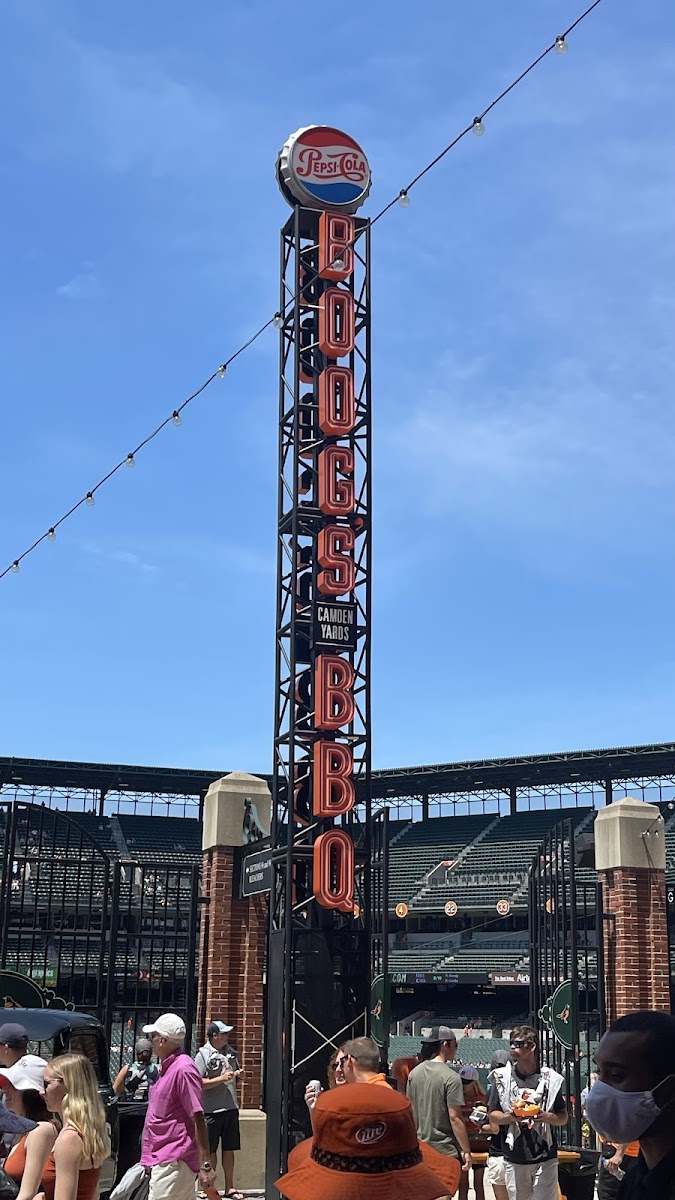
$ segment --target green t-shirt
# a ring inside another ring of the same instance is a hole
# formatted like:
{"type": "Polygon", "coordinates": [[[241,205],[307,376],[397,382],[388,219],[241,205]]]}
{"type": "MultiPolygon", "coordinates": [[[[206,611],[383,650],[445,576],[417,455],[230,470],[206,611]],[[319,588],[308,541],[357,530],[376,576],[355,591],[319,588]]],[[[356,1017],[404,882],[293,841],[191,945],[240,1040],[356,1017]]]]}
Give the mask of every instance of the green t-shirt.
{"type": "Polygon", "coordinates": [[[461,1110],[464,1102],[462,1082],[458,1074],[447,1065],[438,1061],[427,1061],[421,1063],[411,1071],[408,1079],[407,1094],[413,1105],[419,1139],[429,1144],[438,1151],[447,1155],[460,1157],[452,1130],[448,1109],[454,1107],[461,1110]]]}

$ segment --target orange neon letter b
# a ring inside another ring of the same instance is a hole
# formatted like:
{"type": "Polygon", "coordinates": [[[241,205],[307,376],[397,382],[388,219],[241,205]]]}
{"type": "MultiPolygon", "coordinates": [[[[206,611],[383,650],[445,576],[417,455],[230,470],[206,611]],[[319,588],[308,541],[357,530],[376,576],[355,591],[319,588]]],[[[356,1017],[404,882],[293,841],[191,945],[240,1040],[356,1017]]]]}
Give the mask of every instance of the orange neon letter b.
{"type": "Polygon", "coordinates": [[[352,690],[354,682],[354,670],[350,661],[338,655],[323,654],[316,657],[314,687],[315,728],[325,730],[336,730],[351,722],[354,718],[355,704],[352,690]]]}
{"type": "Polygon", "coordinates": [[[354,221],[352,217],[324,211],[319,218],[319,274],[321,278],[333,281],[343,281],[352,274],[353,266],[354,221]],[[343,263],[343,267],[336,267],[332,265],[338,257],[343,263]]]}

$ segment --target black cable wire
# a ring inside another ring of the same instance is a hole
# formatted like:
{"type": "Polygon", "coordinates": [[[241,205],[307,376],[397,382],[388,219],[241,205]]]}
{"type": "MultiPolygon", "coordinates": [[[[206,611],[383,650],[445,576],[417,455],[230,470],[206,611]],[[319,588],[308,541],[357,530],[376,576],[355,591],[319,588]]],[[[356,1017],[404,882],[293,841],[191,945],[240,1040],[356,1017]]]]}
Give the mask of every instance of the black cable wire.
{"type": "MultiPolygon", "coordinates": [[[[136,454],[148,445],[169,424],[218,377],[223,377],[229,366],[265,333],[296,299],[296,295],[292,295],[286,302],[281,314],[276,313],[257,329],[255,333],[235,351],[189,396],[126,456],[95,484],[92,488],[0,573],[0,580],[13,571],[18,571],[20,563],[44,541],[53,538],[56,530],[84,504],[91,503],[96,492],[115,475],[120,468],[135,459],[136,454]]],[[[373,227],[399,200],[402,195],[406,195],[490,112],[555,49],[557,45],[582,23],[603,0],[595,1],[561,34],[522,71],[472,122],[457,135],[394,197],[369,221],[369,228],[373,227]]],[[[303,279],[303,291],[319,274],[318,270],[303,279]]],[[[355,245],[363,231],[359,231],[345,249],[355,245]]]]}

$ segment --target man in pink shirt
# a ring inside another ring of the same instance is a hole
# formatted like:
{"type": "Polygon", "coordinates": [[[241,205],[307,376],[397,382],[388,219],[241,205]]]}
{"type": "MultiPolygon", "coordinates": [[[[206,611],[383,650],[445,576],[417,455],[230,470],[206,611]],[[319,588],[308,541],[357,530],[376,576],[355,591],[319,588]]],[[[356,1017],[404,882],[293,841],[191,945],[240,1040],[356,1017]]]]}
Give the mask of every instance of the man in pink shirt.
{"type": "Polygon", "coordinates": [[[181,1018],[173,1014],[163,1014],[151,1025],[144,1027],[143,1032],[152,1038],[153,1052],[161,1062],[159,1079],[150,1090],[143,1140],[141,1162],[151,1174],[149,1200],[194,1200],[196,1175],[204,1187],[212,1187],[215,1182],[215,1172],[210,1162],[209,1141],[203,1110],[203,1087],[200,1072],[183,1047],[187,1029],[181,1018]]]}

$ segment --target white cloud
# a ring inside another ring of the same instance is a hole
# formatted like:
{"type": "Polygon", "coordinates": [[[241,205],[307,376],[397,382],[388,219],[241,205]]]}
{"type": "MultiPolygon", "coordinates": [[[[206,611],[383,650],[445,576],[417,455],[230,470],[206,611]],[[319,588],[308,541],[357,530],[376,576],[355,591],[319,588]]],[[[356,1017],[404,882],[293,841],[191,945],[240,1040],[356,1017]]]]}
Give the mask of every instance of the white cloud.
{"type": "Polygon", "coordinates": [[[58,295],[70,300],[90,300],[100,298],[104,293],[104,289],[96,273],[91,269],[84,269],[56,289],[58,295]]]}
{"type": "Polygon", "coordinates": [[[111,565],[126,567],[133,571],[149,578],[158,574],[160,569],[155,563],[135,552],[123,548],[115,549],[109,549],[95,543],[82,543],[82,549],[85,554],[111,565]]]}
{"type": "Polygon", "coordinates": [[[637,534],[648,540],[667,513],[675,496],[671,466],[675,452],[675,414],[658,396],[629,388],[611,390],[606,379],[573,358],[562,359],[545,370],[525,370],[520,384],[500,384],[498,365],[488,362],[461,363],[446,355],[435,372],[435,383],[420,398],[414,410],[387,434],[395,476],[433,519],[447,515],[473,527],[494,528],[527,541],[536,530],[583,545],[600,537],[611,541],[637,534]]]}

